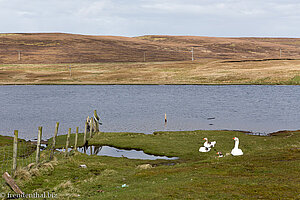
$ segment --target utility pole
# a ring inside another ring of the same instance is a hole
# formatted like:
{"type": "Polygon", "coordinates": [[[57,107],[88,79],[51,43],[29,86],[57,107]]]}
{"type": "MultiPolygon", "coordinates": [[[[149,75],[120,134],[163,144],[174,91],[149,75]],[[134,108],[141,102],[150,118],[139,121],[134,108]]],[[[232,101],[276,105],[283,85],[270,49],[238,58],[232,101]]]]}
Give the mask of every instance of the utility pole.
{"type": "Polygon", "coordinates": [[[194,61],[194,47],[193,46],[191,51],[192,53],[192,61],[194,61]]]}
{"type": "Polygon", "coordinates": [[[282,52],[281,47],[280,50],[280,57],[281,59],[282,52]]]}
{"type": "Polygon", "coordinates": [[[21,51],[20,50],[16,51],[18,52],[18,59],[20,62],[21,58],[21,51]]]}
{"type": "Polygon", "coordinates": [[[71,66],[69,66],[69,67],[70,79],[72,75],[71,72],[71,66]]]}

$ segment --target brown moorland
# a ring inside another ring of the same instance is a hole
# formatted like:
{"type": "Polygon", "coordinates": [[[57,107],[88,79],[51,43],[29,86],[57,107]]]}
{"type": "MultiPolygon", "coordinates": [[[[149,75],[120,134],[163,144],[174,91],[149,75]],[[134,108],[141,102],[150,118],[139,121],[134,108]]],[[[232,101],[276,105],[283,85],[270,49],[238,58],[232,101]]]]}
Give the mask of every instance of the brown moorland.
{"type": "Polygon", "coordinates": [[[300,80],[300,38],[225,38],[190,36],[152,36],[130,37],[104,36],[93,36],[57,33],[20,33],[16,34],[0,34],[0,84],[299,84],[300,80]],[[195,61],[191,61],[192,57],[193,48],[195,61]]]}

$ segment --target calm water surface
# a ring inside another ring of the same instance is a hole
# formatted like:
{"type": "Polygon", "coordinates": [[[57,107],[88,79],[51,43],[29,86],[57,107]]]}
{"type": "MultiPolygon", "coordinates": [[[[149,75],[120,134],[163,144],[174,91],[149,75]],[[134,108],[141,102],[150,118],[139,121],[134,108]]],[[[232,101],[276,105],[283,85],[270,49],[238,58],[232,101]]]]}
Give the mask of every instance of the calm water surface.
{"type": "MultiPolygon", "coordinates": [[[[119,149],[114,147],[106,146],[100,146],[98,147],[94,146],[90,146],[86,149],[86,153],[84,150],[84,146],[83,148],[78,148],[78,151],[82,153],[84,153],[84,152],[89,155],[107,156],[114,157],[125,157],[131,159],[154,160],[160,159],[169,160],[175,160],[179,158],[177,157],[157,156],[144,153],[143,151],[137,150],[131,150],[119,149]]],[[[68,150],[71,151],[72,149],[68,150]]]]}
{"type": "Polygon", "coordinates": [[[93,114],[93,110],[97,110],[103,124],[100,129],[106,132],[136,132],[149,133],[162,130],[188,130],[211,129],[245,130],[253,132],[269,133],[280,130],[293,130],[300,129],[300,108],[299,104],[300,98],[300,86],[219,86],[167,85],[119,85],[85,86],[0,86],[0,135],[12,135],[15,129],[19,130],[19,136],[26,139],[36,138],[38,126],[43,126],[43,140],[53,136],[56,122],[60,122],[59,134],[66,134],[69,127],[75,130],[76,126],[80,126],[80,132],[83,132],[85,119],[93,114]],[[168,120],[167,126],[164,123],[164,116],[167,112],[168,120]]]}

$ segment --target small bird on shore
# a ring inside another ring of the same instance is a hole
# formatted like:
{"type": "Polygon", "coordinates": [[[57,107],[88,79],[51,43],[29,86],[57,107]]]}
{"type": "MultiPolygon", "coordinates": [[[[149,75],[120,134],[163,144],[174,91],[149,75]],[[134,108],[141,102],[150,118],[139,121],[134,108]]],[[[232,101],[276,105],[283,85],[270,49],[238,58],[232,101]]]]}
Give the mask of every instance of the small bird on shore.
{"type": "Polygon", "coordinates": [[[217,152],[218,157],[223,157],[225,156],[221,153],[223,152],[217,152]]]}

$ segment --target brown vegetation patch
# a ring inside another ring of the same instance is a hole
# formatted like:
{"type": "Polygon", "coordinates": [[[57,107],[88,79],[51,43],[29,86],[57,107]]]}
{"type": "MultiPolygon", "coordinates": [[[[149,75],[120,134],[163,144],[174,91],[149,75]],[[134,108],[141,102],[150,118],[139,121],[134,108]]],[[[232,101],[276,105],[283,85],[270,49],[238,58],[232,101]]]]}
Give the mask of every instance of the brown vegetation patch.
{"type": "Polygon", "coordinates": [[[220,59],[241,59],[245,60],[254,59],[279,59],[279,50],[282,49],[282,58],[294,59],[300,57],[300,39],[296,38],[221,38],[193,36],[146,36],[136,37],[98,36],[77,35],[73,34],[45,33],[40,34],[7,34],[1,35],[0,46],[0,62],[3,63],[64,63],[86,63],[109,62],[141,62],[145,60],[147,62],[170,61],[178,61],[191,60],[191,50],[193,46],[195,59],[205,59],[209,58],[220,59]],[[19,59],[18,51],[21,51],[21,59],[19,59]]]}
{"type": "Polygon", "coordinates": [[[116,63],[64,64],[55,65],[55,64],[5,65],[0,65],[0,84],[284,84],[288,83],[296,84],[300,75],[300,60],[274,60],[258,62],[225,63],[221,60],[204,59],[195,61],[163,62],[116,63]]]}
{"type": "Polygon", "coordinates": [[[14,71],[7,71],[1,70],[0,73],[0,78],[2,79],[6,79],[11,76],[12,76],[18,72],[14,71]]]}
{"type": "Polygon", "coordinates": [[[300,39],[294,38],[224,38],[189,36],[147,36],[137,37],[93,36],[51,33],[52,34],[0,34],[0,41],[0,67],[0,84],[299,84],[300,71],[300,47],[300,39]],[[191,51],[193,47],[195,61],[191,61],[191,51]],[[280,48],[282,52],[282,57],[278,56],[280,48]],[[17,52],[21,51],[20,61],[17,52]]]}

